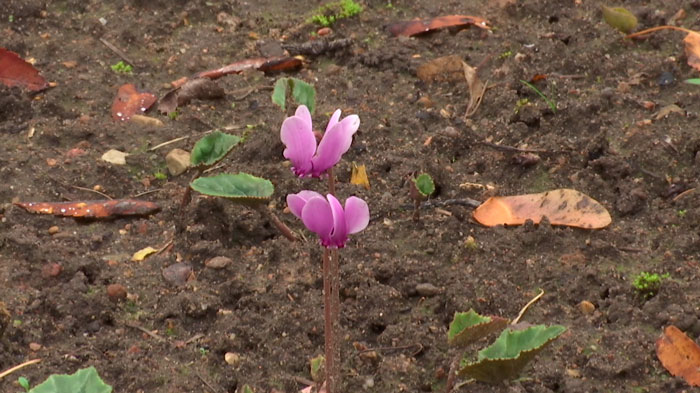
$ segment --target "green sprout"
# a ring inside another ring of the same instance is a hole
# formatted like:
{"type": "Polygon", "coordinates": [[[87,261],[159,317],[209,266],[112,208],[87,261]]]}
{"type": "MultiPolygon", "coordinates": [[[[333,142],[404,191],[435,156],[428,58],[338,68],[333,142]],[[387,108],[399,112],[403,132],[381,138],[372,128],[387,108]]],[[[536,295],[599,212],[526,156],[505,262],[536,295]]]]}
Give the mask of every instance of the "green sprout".
{"type": "Polygon", "coordinates": [[[662,281],[670,277],[668,273],[660,275],[656,273],[640,272],[634,279],[632,285],[635,290],[642,296],[646,299],[649,299],[657,294],[661,286],[662,281]]]}
{"type": "Polygon", "coordinates": [[[28,379],[24,377],[20,377],[17,379],[17,383],[26,391],[24,392],[29,392],[30,390],[30,383],[28,379]]]}
{"type": "Polygon", "coordinates": [[[678,217],[683,218],[687,213],[687,209],[681,209],[677,211],[677,213],[678,217]]]}
{"type": "Polygon", "coordinates": [[[420,215],[419,211],[421,202],[426,199],[435,192],[435,185],[431,176],[425,172],[411,179],[410,192],[411,197],[414,201],[414,209],[413,220],[417,222],[420,220],[420,215]]]}
{"type": "Polygon", "coordinates": [[[685,83],[689,84],[700,85],[700,78],[692,78],[684,81],[685,83]]]}
{"type": "Polygon", "coordinates": [[[499,59],[503,59],[511,57],[513,53],[512,50],[507,50],[499,55],[499,59]]]}
{"type": "Polygon", "coordinates": [[[13,15],[9,15],[8,18],[8,22],[13,23],[14,21],[14,17],[13,15]]]}
{"type": "Polygon", "coordinates": [[[167,180],[167,174],[160,170],[158,170],[158,171],[154,173],[154,178],[158,180],[167,180]]]}
{"type": "Polygon", "coordinates": [[[363,10],[362,6],[353,0],[339,0],[341,1],[332,2],[321,6],[314,11],[312,17],[306,22],[310,23],[314,23],[322,27],[329,27],[339,20],[351,17],[357,15],[363,10]]]}
{"type": "Polygon", "coordinates": [[[180,114],[178,110],[176,108],[175,110],[169,113],[168,112],[168,117],[172,120],[176,120],[180,114]]]}
{"type": "Polygon", "coordinates": [[[124,61],[119,61],[119,62],[109,67],[116,73],[121,74],[131,74],[133,70],[132,66],[123,62],[124,61]]]}
{"type": "Polygon", "coordinates": [[[314,86],[296,78],[291,77],[289,78],[280,78],[275,84],[273,92],[271,96],[272,102],[277,105],[284,111],[286,108],[286,102],[293,100],[298,104],[307,106],[312,114],[315,110],[315,100],[316,92],[314,86]]]}
{"type": "Polygon", "coordinates": [[[548,98],[545,94],[540,91],[537,87],[530,83],[524,80],[520,80],[520,82],[521,82],[527,86],[542,98],[548,105],[552,111],[552,112],[556,113],[556,103],[548,98]]]}
{"type": "Polygon", "coordinates": [[[209,353],[209,349],[208,349],[204,347],[201,347],[197,350],[199,350],[200,355],[204,357],[205,356],[209,353]]]}
{"type": "Polygon", "coordinates": [[[62,374],[52,374],[42,383],[27,391],[30,393],[72,393],[76,392],[87,393],[112,393],[112,387],[104,382],[100,377],[96,369],[92,366],[87,368],[79,370],[70,375],[62,374]]]}

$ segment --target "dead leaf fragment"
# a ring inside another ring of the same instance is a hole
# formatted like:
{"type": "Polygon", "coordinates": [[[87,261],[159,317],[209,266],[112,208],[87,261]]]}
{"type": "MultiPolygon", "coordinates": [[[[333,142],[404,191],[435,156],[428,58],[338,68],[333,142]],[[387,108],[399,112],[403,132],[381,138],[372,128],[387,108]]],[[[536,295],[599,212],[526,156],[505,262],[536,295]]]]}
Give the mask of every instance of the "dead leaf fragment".
{"type": "Polygon", "coordinates": [[[577,190],[569,189],[558,189],[542,193],[500,197],[491,197],[476,209],[473,214],[474,219],[485,226],[506,225],[523,225],[527,219],[537,224],[546,216],[552,225],[561,225],[591,229],[602,229],[611,223],[611,217],[608,211],[598,202],[577,190]]]}
{"type": "Polygon", "coordinates": [[[114,149],[110,149],[101,156],[102,160],[110,163],[116,165],[126,165],[126,158],[129,154],[114,149]]]}
{"type": "Polygon", "coordinates": [[[16,86],[34,91],[39,91],[48,87],[48,83],[30,63],[24,60],[16,53],[0,47],[0,82],[9,87],[16,86]]]}
{"type": "Polygon", "coordinates": [[[115,199],[113,200],[101,200],[70,202],[17,202],[13,204],[18,206],[31,213],[46,214],[50,214],[60,216],[84,218],[109,218],[119,216],[139,215],[137,216],[147,215],[157,211],[161,208],[156,204],[152,202],[132,199],[115,199]]]}
{"type": "Polygon", "coordinates": [[[114,120],[125,121],[129,120],[133,114],[142,114],[152,106],[156,101],[157,97],[151,93],[138,91],[133,84],[125,84],[120,87],[112,105],[111,113],[114,120]]]}
{"type": "Polygon", "coordinates": [[[397,22],[392,24],[387,27],[388,31],[394,36],[410,36],[444,28],[473,25],[480,28],[490,30],[487,20],[479,17],[463,15],[450,15],[431,18],[397,22]]]}
{"type": "Polygon", "coordinates": [[[656,350],[657,356],[663,365],[672,375],[681,377],[691,386],[700,386],[700,347],[691,339],[675,326],[671,325],[666,327],[660,338],[656,342],[656,350]]]}
{"type": "Polygon", "coordinates": [[[131,259],[132,261],[137,262],[143,261],[145,258],[152,254],[157,252],[158,250],[152,247],[148,246],[134,253],[131,259]]]}
{"type": "Polygon", "coordinates": [[[349,183],[362,186],[368,190],[370,189],[370,185],[367,174],[365,165],[357,165],[354,163],[352,164],[351,179],[349,183]]]}
{"type": "Polygon", "coordinates": [[[655,115],[655,120],[659,120],[664,118],[668,116],[672,113],[678,113],[684,116],[685,116],[685,111],[675,104],[671,104],[661,108],[655,115]]]}
{"type": "Polygon", "coordinates": [[[162,113],[168,114],[174,111],[179,107],[186,105],[193,99],[213,99],[225,97],[224,89],[220,87],[217,83],[207,78],[197,78],[186,81],[182,86],[172,90],[165,95],[160,101],[157,109],[162,113]]]}
{"type": "Polygon", "coordinates": [[[478,76],[476,68],[469,66],[466,62],[462,61],[464,76],[467,82],[469,88],[470,96],[469,102],[466,109],[464,117],[465,119],[471,117],[476,112],[482,101],[486,88],[487,84],[482,82],[478,76]]]}
{"type": "Polygon", "coordinates": [[[303,64],[301,59],[294,57],[282,56],[284,57],[256,58],[241,60],[217,69],[204,71],[197,73],[190,78],[184,77],[170,83],[176,88],[182,86],[190,79],[205,78],[212,79],[216,79],[229,74],[237,74],[249,69],[253,69],[267,73],[286,71],[291,71],[300,68],[303,64]]]}

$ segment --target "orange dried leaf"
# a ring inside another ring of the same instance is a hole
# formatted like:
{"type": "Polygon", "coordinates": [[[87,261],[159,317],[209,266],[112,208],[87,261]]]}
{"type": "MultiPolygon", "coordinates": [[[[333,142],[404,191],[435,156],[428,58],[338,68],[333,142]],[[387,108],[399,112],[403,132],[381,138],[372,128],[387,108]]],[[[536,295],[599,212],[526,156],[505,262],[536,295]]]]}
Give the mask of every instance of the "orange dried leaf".
{"type": "Polygon", "coordinates": [[[116,200],[103,200],[72,202],[19,202],[14,204],[32,213],[49,214],[59,216],[86,218],[109,218],[118,216],[141,215],[147,215],[155,212],[160,209],[158,205],[152,202],[132,199],[120,199],[116,200]]]}
{"type": "Polygon", "coordinates": [[[599,203],[581,192],[571,189],[558,189],[542,193],[500,197],[491,197],[474,211],[473,216],[478,222],[486,226],[505,225],[521,225],[528,219],[538,224],[545,215],[552,225],[563,225],[591,229],[597,229],[605,227],[611,223],[611,217],[607,210],[599,203]]]}
{"type": "Polygon", "coordinates": [[[675,326],[671,325],[666,327],[660,338],[656,341],[656,353],[663,366],[673,375],[682,377],[690,386],[700,386],[700,347],[691,339],[675,326]]]}
{"type": "Polygon", "coordinates": [[[354,163],[352,164],[351,179],[349,183],[362,186],[367,189],[370,190],[370,185],[365,165],[357,165],[354,163]]]}
{"type": "Polygon", "coordinates": [[[139,92],[133,84],[125,84],[120,87],[113,103],[111,111],[113,120],[117,120],[126,121],[130,119],[133,114],[142,114],[152,106],[156,102],[157,98],[156,96],[148,92],[139,92]]]}
{"type": "Polygon", "coordinates": [[[4,48],[0,48],[0,82],[9,87],[17,86],[34,91],[39,91],[48,87],[48,83],[31,64],[22,59],[17,53],[10,51],[4,48]]]}
{"type": "Polygon", "coordinates": [[[700,71],[700,33],[694,32],[690,32],[684,39],[685,48],[685,52],[687,57],[687,63],[692,67],[700,71]]]}
{"type": "Polygon", "coordinates": [[[488,25],[488,21],[479,17],[463,15],[450,15],[424,19],[416,19],[394,23],[388,26],[389,32],[394,36],[411,36],[439,29],[450,27],[465,26],[472,25],[484,29],[491,29],[488,25]]]}

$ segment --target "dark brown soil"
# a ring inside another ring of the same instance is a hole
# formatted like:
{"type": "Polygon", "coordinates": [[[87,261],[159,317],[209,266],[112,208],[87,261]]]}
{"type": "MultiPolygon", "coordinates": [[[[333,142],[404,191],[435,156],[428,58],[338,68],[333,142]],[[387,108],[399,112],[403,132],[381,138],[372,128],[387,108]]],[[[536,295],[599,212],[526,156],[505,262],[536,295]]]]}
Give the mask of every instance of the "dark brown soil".
{"type": "MultiPolygon", "coordinates": [[[[547,293],[524,317],[531,324],[563,324],[569,330],[536,358],[520,380],[501,387],[472,382],[458,389],[471,392],[680,392],[692,389],[666,371],[656,358],[654,344],[663,327],[673,323],[695,340],[700,336],[699,236],[700,202],[700,184],[699,88],[682,82],[698,73],[687,65],[681,32],[660,32],[643,41],[630,42],[602,21],[599,1],[393,1],[365,0],[360,16],[335,23],[330,39],[352,38],[352,46],[305,59],[305,67],[292,75],[314,84],[319,94],[315,122],[322,125],[337,107],[363,121],[351,148],[337,168],[339,197],[358,195],[370,203],[371,225],[342,250],[342,340],[344,392],[443,391],[453,351],[447,347],[446,330],[456,310],[511,317],[542,288],[547,293]],[[614,217],[610,228],[593,231],[543,225],[487,229],[471,220],[471,208],[455,204],[423,210],[420,222],[413,222],[407,177],[418,170],[432,174],[438,187],[435,201],[537,192],[572,187],[600,201],[614,217]],[[429,60],[455,54],[474,66],[491,85],[474,117],[462,119],[469,95],[464,81],[424,82],[416,77],[416,68],[429,60]],[[449,29],[410,39],[390,37],[383,28],[392,21],[452,14],[476,15],[488,19],[495,29],[449,29]],[[634,276],[643,271],[671,274],[656,296],[644,300],[632,287],[634,276]],[[495,148],[488,143],[543,151],[536,166],[514,164],[515,152],[495,148]],[[367,165],[371,190],[349,184],[351,162],[367,165]],[[538,88],[556,103],[556,111],[521,82],[538,74],[548,75],[538,88]],[[595,304],[595,312],[584,315],[576,305],[585,300],[595,304]],[[657,118],[657,111],[673,103],[681,110],[657,118]],[[467,182],[493,186],[491,192],[463,186],[467,182]],[[376,349],[377,357],[357,354],[362,347],[376,349]],[[431,284],[436,290],[417,292],[418,284],[431,284]],[[477,248],[464,244],[471,235],[477,248]]],[[[20,392],[15,380],[20,374],[36,385],[53,373],[69,373],[92,364],[116,392],[232,392],[248,383],[258,392],[296,392],[309,377],[308,359],[323,353],[321,253],[315,238],[285,208],[285,195],[307,188],[323,191],[323,181],[295,178],[284,161],[278,130],[285,115],[270,100],[270,89],[279,76],[252,72],[220,78],[226,98],[189,103],[175,120],[151,111],[166,124],[162,129],[112,121],[109,108],[119,86],[129,82],[162,96],[171,80],[247,58],[275,55],[283,44],[308,42],[316,28],[302,24],[319,2],[211,0],[185,1],[3,0],[0,5],[0,45],[28,58],[55,87],[36,95],[0,87],[0,299],[11,316],[0,342],[0,371],[36,357],[43,361],[0,380],[0,392],[20,392]],[[215,172],[247,172],[270,179],[276,188],[272,204],[279,217],[306,239],[291,244],[255,210],[197,195],[182,218],[177,208],[192,173],[161,179],[165,154],[174,147],[189,150],[202,133],[215,128],[248,137],[215,172]],[[160,204],[162,211],[147,217],[89,220],[32,215],[12,205],[11,201],[55,201],[100,199],[90,190],[97,186],[113,198],[140,197],[160,204]],[[176,263],[189,264],[196,278],[179,287],[163,279],[162,270],[176,263]],[[122,59],[98,40],[100,36],[121,49],[136,63],[132,74],[116,74],[109,67],[122,59]],[[99,158],[109,148],[129,152],[125,167],[106,163],[99,158]],[[132,253],[148,246],[160,248],[172,240],[172,246],[142,262],[131,262],[132,253]],[[223,271],[206,268],[203,262],[218,255],[233,260],[223,271]],[[105,291],[110,284],[124,285],[127,299],[112,302],[105,291]],[[191,137],[153,151],[149,148],[179,137],[191,137]],[[232,366],[223,359],[229,351],[238,357],[232,366]],[[184,233],[175,234],[177,220],[183,220],[184,233]],[[155,332],[160,340],[136,328],[155,332]]],[[[698,30],[698,1],[621,1],[640,19],[640,28],[667,24],[681,7],[688,15],[679,24],[698,30]]]]}

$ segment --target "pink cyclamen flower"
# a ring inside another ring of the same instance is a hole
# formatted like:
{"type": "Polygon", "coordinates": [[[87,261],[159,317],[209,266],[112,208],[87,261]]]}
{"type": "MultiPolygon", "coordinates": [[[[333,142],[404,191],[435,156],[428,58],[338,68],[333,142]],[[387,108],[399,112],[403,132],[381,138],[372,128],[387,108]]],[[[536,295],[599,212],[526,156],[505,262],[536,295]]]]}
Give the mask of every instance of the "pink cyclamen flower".
{"type": "Polygon", "coordinates": [[[340,121],[341,109],[336,110],[330,119],[325,132],[318,146],[313,132],[311,115],[307,107],[302,105],[297,108],[294,116],[289,117],[283,121],[280,134],[281,139],[285,146],[284,157],[291,161],[294,173],[298,176],[303,177],[307,176],[318,177],[337,163],[345,152],[347,152],[351,144],[353,135],[359,129],[360,121],[358,115],[350,115],[340,121]]]}
{"type": "Polygon", "coordinates": [[[303,221],[304,225],[310,230],[319,235],[322,246],[329,248],[343,248],[348,240],[348,235],[359,232],[367,227],[369,220],[369,211],[367,203],[362,199],[352,196],[345,201],[345,209],[332,194],[328,194],[325,198],[317,192],[305,190],[295,194],[288,194],[287,203],[292,213],[303,221]]]}

